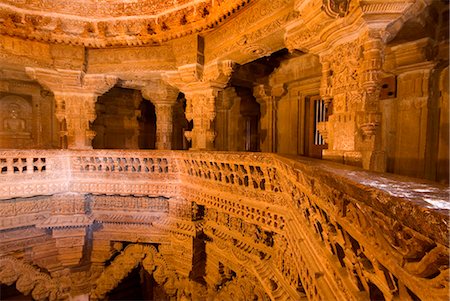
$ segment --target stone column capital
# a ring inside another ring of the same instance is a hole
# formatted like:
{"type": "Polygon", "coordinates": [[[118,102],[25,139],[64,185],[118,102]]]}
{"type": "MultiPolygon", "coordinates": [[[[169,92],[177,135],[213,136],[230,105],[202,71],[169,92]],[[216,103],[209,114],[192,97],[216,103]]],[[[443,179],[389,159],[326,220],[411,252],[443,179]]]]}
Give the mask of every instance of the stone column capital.
{"type": "Polygon", "coordinates": [[[275,101],[279,99],[284,96],[287,92],[286,85],[284,84],[272,86],[268,85],[261,84],[261,85],[254,86],[253,90],[253,94],[256,99],[257,102],[261,104],[271,101],[275,101]]]}
{"type": "Polygon", "coordinates": [[[253,94],[256,99],[257,102],[261,104],[266,101],[267,101],[267,99],[271,97],[271,90],[269,86],[262,84],[253,87],[253,94]]]}
{"type": "Polygon", "coordinates": [[[168,105],[172,105],[176,102],[179,92],[179,90],[161,80],[149,83],[141,89],[142,97],[152,102],[155,106],[161,104],[168,105]]]}
{"type": "Polygon", "coordinates": [[[95,132],[90,129],[91,124],[96,118],[95,104],[98,97],[113,87],[117,81],[117,77],[103,74],[87,74],[81,71],[70,70],[66,69],[54,69],[31,68],[27,67],[26,72],[31,78],[37,81],[43,86],[53,92],[55,96],[56,112],[56,117],[61,124],[65,121],[65,129],[60,131],[61,136],[67,136],[67,147],[71,149],[88,149],[92,148],[92,141],[95,136],[95,132]]]}
{"type": "Polygon", "coordinates": [[[166,81],[171,85],[179,89],[181,92],[186,93],[192,90],[199,90],[206,87],[218,89],[224,89],[228,84],[230,78],[235,67],[235,62],[228,60],[223,61],[215,61],[211,62],[206,65],[194,64],[180,66],[177,71],[166,72],[163,76],[165,81],[166,81]]]}
{"type": "Polygon", "coordinates": [[[177,88],[186,95],[186,118],[193,121],[193,127],[192,131],[184,133],[188,140],[192,141],[192,149],[214,149],[214,140],[216,135],[213,122],[216,116],[216,99],[220,91],[223,91],[227,86],[235,65],[233,61],[213,61],[204,66],[199,64],[192,64],[179,67],[177,71],[168,72],[163,75],[164,79],[171,85],[177,88]]]}
{"type": "Polygon", "coordinates": [[[78,94],[87,93],[91,93],[97,96],[102,95],[114,86],[117,81],[117,77],[115,76],[103,74],[87,74],[81,71],[70,70],[66,69],[58,69],[54,70],[50,69],[34,68],[27,67],[26,72],[31,78],[39,82],[43,86],[55,93],[74,93],[78,94]]]}

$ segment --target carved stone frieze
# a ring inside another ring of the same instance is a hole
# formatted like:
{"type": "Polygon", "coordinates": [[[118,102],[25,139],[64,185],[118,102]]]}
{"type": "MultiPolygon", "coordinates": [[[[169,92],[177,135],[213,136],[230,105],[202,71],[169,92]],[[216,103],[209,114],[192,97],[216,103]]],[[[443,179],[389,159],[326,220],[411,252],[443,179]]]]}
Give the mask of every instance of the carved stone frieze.
{"type": "Polygon", "coordinates": [[[31,37],[36,40],[40,41],[62,43],[75,45],[80,44],[87,47],[128,46],[159,44],[163,42],[196,32],[200,32],[222,23],[226,18],[239,10],[250,1],[237,0],[229,1],[178,1],[173,3],[150,0],[133,3],[121,1],[107,2],[103,3],[89,2],[78,5],[62,1],[51,5],[45,1],[35,1],[21,4],[9,1],[0,5],[1,20],[0,33],[27,39],[31,37]]]}

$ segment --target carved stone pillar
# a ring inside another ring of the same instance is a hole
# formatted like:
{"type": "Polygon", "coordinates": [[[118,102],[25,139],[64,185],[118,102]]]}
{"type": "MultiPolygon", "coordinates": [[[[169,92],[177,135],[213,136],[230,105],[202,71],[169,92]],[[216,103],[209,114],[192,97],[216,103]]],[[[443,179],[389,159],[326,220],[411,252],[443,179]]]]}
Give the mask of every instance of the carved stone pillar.
{"type": "Polygon", "coordinates": [[[328,121],[319,124],[319,130],[330,147],[322,152],[325,159],[340,161],[347,164],[358,165],[366,169],[378,171],[385,171],[386,167],[385,160],[385,155],[381,141],[381,114],[379,106],[380,78],[384,56],[384,39],[379,31],[375,33],[367,33],[352,41],[337,46],[321,57],[322,66],[321,95],[329,109],[332,102],[332,112],[330,111],[328,121]]]}
{"type": "Polygon", "coordinates": [[[194,150],[207,149],[214,149],[214,142],[216,135],[213,124],[216,114],[215,101],[219,91],[215,89],[198,89],[200,90],[185,93],[186,103],[187,103],[186,110],[186,117],[188,121],[193,121],[193,130],[185,132],[186,138],[193,143],[192,144],[190,149],[194,150]]]}
{"type": "Polygon", "coordinates": [[[186,138],[192,142],[191,150],[210,149],[214,149],[214,142],[216,135],[214,128],[214,122],[216,115],[216,99],[227,85],[234,67],[234,63],[230,61],[220,61],[211,63],[205,66],[196,64],[179,67],[178,71],[165,73],[166,80],[185,94],[186,102],[186,119],[193,122],[193,127],[192,131],[185,132],[186,138]]]}
{"type": "Polygon", "coordinates": [[[260,125],[261,123],[261,131],[260,135],[261,139],[261,151],[266,152],[277,152],[277,103],[279,99],[283,96],[286,91],[284,86],[279,86],[271,88],[265,85],[254,86],[253,93],[257,101],[260,105],[261,115],[260,125]]]}
{"type": "Polygon", "coordinates": [[[95,132],[91,130],[91,123],[96,119],[95,104],[98,96],[106,92],[116,83],[117,79],[115,76],[111,76],[99,74],[85,74],[84,72],[71,70],[54,70],[34,68],[26,68],[27,75],[36,80],[42,85],[52,91],[55,95],[56,109],[55,113],[56,117],[61,124],[65,124],[66,128],[60,133],[68,138],[67,148],[71,149],[88,149],[92,148],[92,140],[95,136],[95,132]]]}
{"type": "Polygon", "coordinates": [[[173,108],[174,102],[172,103],[155,103],[156,119],[157,117],[156,124],[156,149],[163,149],[168,150],[172,149],[172,144],[173,122],[173,108]]]}
{"type": "Polygon", "coordinates": [[[308,10],[304,1],[295,1],[294,8],[302,13],[302,17],[292,21],[286,30],[285,42],[288,49],[297,49],[318,55],[323,66],[320,93],[325,103],[332,111],[327,121],[318,124],[318,128],[328,145],[328,149],[323,151],[323,158],[378,171],[385,171],[385,147],[381,140],[381,110],[379,106],[379,87],[384,57],[385,42],[396,35],[408,18],[413,18],[420,15],[428,4],[416,2],[395,0],[389,1],[390,5],[381,5],[376,1],[337,1],[307,1],[308,10]],[[354,40],[343,40],[342,33],[354,40]],[[307,19],[308,26],[304,26],[307,19]]]}
{"type": "Polygon", "coordinates": [[[90,129],[90,124],[93,123],[96,117],[95,104],[98,95],[91,93],[74,94],[72,93],[58,92],[54,92],[56,102],[62,104],[63,109],[58,109],[57,116],[59,122],[66,121],[66,130],[63,134],[67,137],[67,147],[70,149],[88,149],[92,148],[92,141],[95,136],[95,132],[90,129]]]}
{"type": "Polygon", "coordinates": [[[363,101],[363,110],[359,115],[358,126],[362,135],[359,148],[362,154],[362,164],[363,168],[375,171],[386,172],[386,163],[385,152],[382,145],[381,136],[381,115],[379,98],[381,87],[380,75],[381,75],[384,58],[384,53],[385,43],[383,40],[382,32],[369,33],[369,35],[363,43],[363,55],[361,75],[361,82],[363,101]]]}
{"type": "Polygon", "coordinates": [[[161,81],[159,81],[155,84],[146,85],[142,90],[142,94],[144,98],[149,100],[155,105],[156,121],[156,149],[167,150],[172,149],[173,123],[173,106],[175,105],[179,91],[161,81]]]}

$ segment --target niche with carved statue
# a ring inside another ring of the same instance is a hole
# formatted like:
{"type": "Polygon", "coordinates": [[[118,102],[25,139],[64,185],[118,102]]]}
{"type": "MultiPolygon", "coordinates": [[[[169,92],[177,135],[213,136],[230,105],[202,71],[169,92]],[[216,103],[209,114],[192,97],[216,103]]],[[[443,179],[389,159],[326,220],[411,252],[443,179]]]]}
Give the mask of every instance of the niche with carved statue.
{"type": "Polygon", "coordinates": [[[32,147],[33,143],[32,136],[32,122],[33,118],[32,111],[32,107],[30,101],[23,97],[18,95],[7,95],[0,98],[0,148],[27,148],[32,147]]]}

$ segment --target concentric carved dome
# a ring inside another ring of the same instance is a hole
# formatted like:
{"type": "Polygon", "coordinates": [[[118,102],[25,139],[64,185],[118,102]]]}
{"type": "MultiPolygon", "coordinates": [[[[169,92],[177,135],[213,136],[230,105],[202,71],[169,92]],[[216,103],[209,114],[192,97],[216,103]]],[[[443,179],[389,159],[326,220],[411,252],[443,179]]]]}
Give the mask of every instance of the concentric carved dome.
{"type": "Polygon", "coordinates": [[[167,1],[155,0],[83,0],[79,1],[65,0],[4,0],[0,5],[0,33],[25,38],[51,42],[98,47],[129,45],[156,44],[191,33],[203,31],[214,27],[236,12],[251,0],[174,0],[167,1]]]}

